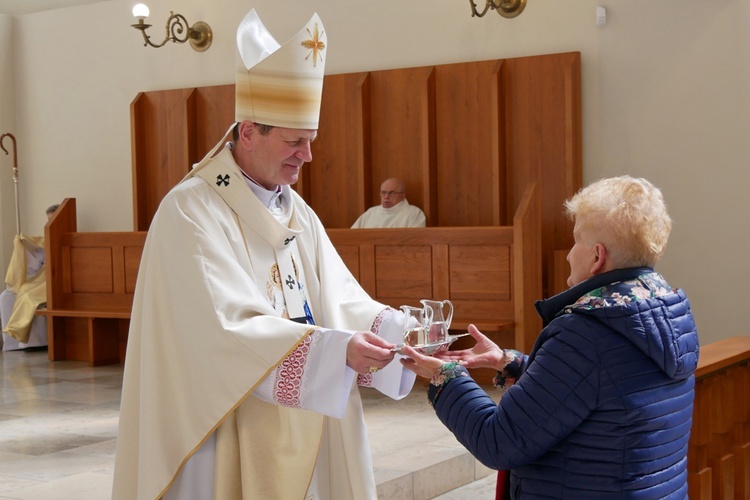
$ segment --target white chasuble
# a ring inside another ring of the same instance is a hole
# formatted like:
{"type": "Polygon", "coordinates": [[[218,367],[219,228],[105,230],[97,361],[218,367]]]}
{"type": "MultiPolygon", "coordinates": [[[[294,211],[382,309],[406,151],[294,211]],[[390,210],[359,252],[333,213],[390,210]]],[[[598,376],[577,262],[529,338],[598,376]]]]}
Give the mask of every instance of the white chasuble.
{"type": "MultiPolygon", "coordinates": [[[[170,494],[183,499],[182,480],[196,480],[219,498],[305,498],[309,492],[316,498],[375,498],[375,485],[359,395],[354,382],[356,375],[346,364],[346,344],[355,331],[382,330],[389,341],[396,343],[404,317],[369,298],[350,274],[330,242],[318,218],[297,194],[286,186],[284,194],[291,202],[283,224],[263,206],[246,184],[227,148],[216,157],[200,166],[164,198],[152,222],[140,265],[126,356],[113,494],[114,499],[159,498],[175,485],[170,494]],[[193,457],[215,464],[211,471],[189,465],[193,457]]],[[[414,379],[396,360],[383,371],[359,380],[397,398],[408,394],[414,379]]],[[[197,488],[192,495],[205,499],[197,488]]]]}
{"type": "Polygon", "coordinates": [[[370,208],[358,218],[352,226],[353,229],[374,228],[408,228],[425,227],[426,223],[426,219],[424,213],[416,206],[410,205],[408,201],[405,199],[390,208],[386,208],[381,205],[374,206],[370,208]]]}

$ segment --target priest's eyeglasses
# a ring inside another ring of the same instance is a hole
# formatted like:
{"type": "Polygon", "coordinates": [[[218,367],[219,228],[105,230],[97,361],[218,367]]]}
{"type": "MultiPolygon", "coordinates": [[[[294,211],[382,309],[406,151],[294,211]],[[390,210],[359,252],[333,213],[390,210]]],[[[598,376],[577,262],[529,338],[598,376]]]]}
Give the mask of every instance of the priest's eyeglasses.
{"type": "Polygon", "coordinates": [[[404,194],[404,192],[394,191],[380,191],[380,196],[383,197],[390,197],[401,194],[404,194]]]}

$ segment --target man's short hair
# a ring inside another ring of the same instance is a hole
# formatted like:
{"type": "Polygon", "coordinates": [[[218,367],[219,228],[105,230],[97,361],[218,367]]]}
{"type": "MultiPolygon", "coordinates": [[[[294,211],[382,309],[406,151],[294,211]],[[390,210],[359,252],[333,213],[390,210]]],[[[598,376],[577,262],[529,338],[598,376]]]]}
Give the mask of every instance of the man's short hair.
{"type": "MultiPolygon", "coordinates": [[[[255,124],[258,129],[260,134],[265,136],[269,134],[274,127],[274,126],[256,123],[255,124]]],[[[232,134],[232,141],[235,142],[239,139],[239,130],[238,132],[239,125],[239,121],[233,129],[232,134]]]]}

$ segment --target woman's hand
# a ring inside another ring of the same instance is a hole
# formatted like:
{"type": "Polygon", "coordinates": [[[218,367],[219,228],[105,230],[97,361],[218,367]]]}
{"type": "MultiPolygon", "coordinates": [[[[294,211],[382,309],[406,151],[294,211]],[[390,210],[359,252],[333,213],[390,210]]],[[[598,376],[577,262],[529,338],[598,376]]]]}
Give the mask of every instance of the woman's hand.
{"type": "Polygon", "coordinates": [[[499,371],[503,369],[504,361],[504,351],[477,329],[475,325],[471,324],[468,327],[468,332],[476,341],[476,345],[469,349],[453,351],[444,351],[434,356],[445,362],[455,361],[469,369],[478,368],[490,368],[499,371]]]}
{"type": "Polygon", "coordinates": [[[431,379],[435,373],[445,362],[439,359],[421,354],[410,346],[403,346],[400,351],[401,354],[408,357],[400,359],[403,366],[407,369],[413,372],[419,376],[427,379],[431,379]]]}

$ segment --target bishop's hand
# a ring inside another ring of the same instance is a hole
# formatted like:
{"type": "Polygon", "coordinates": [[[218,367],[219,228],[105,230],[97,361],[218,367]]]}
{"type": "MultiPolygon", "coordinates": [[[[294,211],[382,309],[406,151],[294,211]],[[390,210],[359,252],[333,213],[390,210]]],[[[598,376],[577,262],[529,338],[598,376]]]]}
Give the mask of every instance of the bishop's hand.
{"type": "Polygon", "coordinates": [[[364,374],[378,371],[390,363],[395,358],[395,353],[392,349],[396,347],[395,345],[386,341],[377,335],[371,332],[356,332],[349,341],[347,347],[347,365],[360,374],[364,374]]]}

